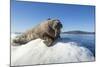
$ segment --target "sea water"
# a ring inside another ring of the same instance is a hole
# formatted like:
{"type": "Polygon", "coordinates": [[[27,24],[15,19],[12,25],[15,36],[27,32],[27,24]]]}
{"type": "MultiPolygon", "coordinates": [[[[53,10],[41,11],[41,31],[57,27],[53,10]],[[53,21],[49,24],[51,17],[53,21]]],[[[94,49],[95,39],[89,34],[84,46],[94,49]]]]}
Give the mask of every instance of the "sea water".
{"type": "Polygon", "coordinates": [[[61,39],[66,41],[63,42],[67,41],[65,42],[70,42],[70,41],[78,43],[79,46],[82,46],[89,49],[93,54],[95,57],[95,34],[61,34],[61,39]]]}

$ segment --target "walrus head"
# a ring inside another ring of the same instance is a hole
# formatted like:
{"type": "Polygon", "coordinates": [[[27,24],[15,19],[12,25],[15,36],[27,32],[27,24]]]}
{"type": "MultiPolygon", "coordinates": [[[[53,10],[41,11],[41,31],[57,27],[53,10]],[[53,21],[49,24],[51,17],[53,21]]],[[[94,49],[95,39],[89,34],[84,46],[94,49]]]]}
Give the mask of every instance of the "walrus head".
{"type": "Polygon", "coordinates": [[[61,28],[63,27],[60,21],[61,20],[55,19],[49,19],[50,23],[49,21],[50,24],[49,24],[51,28],[55,31],[55,37],[60,37],[61,28]]]}

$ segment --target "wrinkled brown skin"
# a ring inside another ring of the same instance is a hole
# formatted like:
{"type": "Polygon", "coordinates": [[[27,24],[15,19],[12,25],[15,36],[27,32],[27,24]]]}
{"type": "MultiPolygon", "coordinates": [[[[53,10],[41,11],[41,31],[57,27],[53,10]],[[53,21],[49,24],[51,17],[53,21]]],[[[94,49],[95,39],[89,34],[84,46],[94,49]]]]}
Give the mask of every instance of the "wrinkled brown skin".
{"type": "Polygon", "coordinates": [[[21,44],[19,45],[25,44],[30,41],[35,39],[39,38],[43,39],[45,44],[49,47],[50,45],[51,47],[53,43],[56,39],[60,38],[60,34],[62,26],[61,22],[57,19],[52,19],[54,20],[50,19],[48,20],[47,20],[43,22],[34,28],[31,29],[22,34],[23,35],[17,36],[14,40],[13,38],[13,43],[21,44]]]}

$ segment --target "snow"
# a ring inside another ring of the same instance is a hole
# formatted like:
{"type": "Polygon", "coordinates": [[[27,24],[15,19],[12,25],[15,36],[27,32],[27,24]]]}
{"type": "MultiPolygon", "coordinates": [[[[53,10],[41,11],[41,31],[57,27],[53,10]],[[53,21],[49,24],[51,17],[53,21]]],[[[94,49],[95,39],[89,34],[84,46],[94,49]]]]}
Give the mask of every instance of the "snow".
{"type": "Polygon", "coordinates": [[[48,47],[42,42],[44,41],[40,39],[36,39],[36,40],[31,41],[28,43],[24,45],[20,46],[11,46],[11,64],[12,66],[23,65],[29,65],[44,64],[59,63],[75,62],[90,61],[94,61],[94,57],[90,50],[84,47],[78,45],[78,43],[73,42],[69,42],[65,43],[60,41],[57,42],[54,46],[48,47]]]}

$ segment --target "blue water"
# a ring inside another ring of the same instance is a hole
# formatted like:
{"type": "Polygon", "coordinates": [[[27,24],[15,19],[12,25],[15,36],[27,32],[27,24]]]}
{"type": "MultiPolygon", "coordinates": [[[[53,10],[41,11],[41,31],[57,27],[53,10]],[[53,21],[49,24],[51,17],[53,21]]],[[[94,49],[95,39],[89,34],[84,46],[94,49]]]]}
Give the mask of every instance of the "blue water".
{"type": "Polygon", "coordinates": [[[79,46],[82,46],[88,48],[93,54],[95,57],[95,35],[93,34],[61,34],[61,39],[66,41],[63,42],[67,41],[65,42],[72,42],[70,41],[78,43],[79,46]]]}

